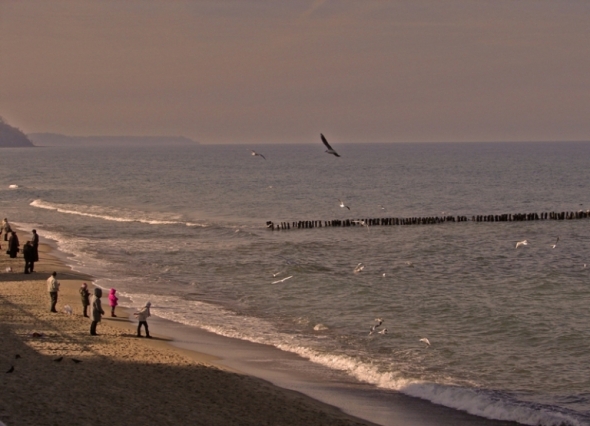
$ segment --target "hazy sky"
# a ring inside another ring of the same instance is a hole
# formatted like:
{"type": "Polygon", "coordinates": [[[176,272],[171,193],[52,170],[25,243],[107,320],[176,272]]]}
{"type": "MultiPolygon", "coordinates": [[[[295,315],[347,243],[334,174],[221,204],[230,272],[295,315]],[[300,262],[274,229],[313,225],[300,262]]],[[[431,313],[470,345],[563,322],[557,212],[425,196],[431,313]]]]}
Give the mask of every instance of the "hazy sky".
{"type": "Polygon", "coordinates": [[[0,116],[25,132],[52,132],[73,135],[183,135],[205,143],[252,143],[319,142],[320,131],[332,142],[565,140],[590,140],[590,0],[411,0],[403,1],[347,0],[301,1],[284,0],[186,1],[164,0],[0,0],[0,116]]]}

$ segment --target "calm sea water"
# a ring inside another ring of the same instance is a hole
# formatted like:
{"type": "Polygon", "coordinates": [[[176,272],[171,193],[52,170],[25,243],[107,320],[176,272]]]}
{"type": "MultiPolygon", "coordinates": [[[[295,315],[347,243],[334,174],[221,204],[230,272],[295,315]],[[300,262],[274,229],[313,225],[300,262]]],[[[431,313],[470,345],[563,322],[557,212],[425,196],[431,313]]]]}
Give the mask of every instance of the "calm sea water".
{"type": "Polygon", "coordinates": [[[590,220],[495,223],[449,223],[440,225],[334,228],[269,232],[264,222],[394,217],[491,214],[585,210],[590,208],[590,143],[356,144],[335,146],[343,158],[326,155],[320,143],[311,145],[152,147],[100,147],[3,149],[0,154],[0,212],[11,221],[27,228],[36,227],[42,237],[54,239],[76,269],[93,274],[104,288],[114,287],[136,307],[150,299],[155,315],[219,334],[270,345],[299,354],[333,371],[385,389],[394,390],[491,419],[511,420],[530,425],[590,425],[590,268],[590,220]],[[376,319],[381,317],[388,334],[368,334],[376,319]],[[250,156],[250,147],[264,154],[266,159],[250,156]],[[515,250],[515,242],[526,239],[530,245],[515,250]],[[366,268],[356,275],[353,270],[361,261],[366,268]],[[339,198],[351,208],[340,208],[339,198]],[[430,348],[419,340],[429,338],[430,348]]]}

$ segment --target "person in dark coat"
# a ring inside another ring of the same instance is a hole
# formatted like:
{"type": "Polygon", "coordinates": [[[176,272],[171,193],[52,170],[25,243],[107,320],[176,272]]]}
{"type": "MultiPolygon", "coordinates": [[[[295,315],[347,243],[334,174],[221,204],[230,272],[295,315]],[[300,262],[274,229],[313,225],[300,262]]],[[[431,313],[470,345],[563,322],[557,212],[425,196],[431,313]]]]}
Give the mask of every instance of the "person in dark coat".
{"type": "MultiPolygon", "coordinates": [[[[31,242],[34,250],[34,262],[38,262],[39,260],[38,248],[39,244],[39,237],[35,229],[32,230],[33,236],[33,238],[31,242]]],[[[31,267],[30,272],[33,272],[33,267],[31,267]]]]}
{"type": "Polygon", "coordinates": [[[15,232],[11,230],[11,232],[8,243],[8,252],[11,258],[16,258],[19,250],[20,244],[17,236],[15,232]]]}
{"type": "Polygon", "coordinates": [[[87,310],[89,309],[87,309],[90,304],[90,293],[87,286],[87,283],[83,283],[79,291],[83,308],[83,315],[84,317],[88,317],[87,310]]]}
{"type": "Polygon", "coordinates": [[[23,254],[25,262],[24,273],[28,274],[33,271],[34,259],[34,250],[32,245],[30,241],[28,241],[24,244],[23,249],[23,254]]]}
{"type": "Polygon", "coordinates": [[[92,305],[92,321],[90,331],[90,335],[97,335],[96,330],[97,325],[101,320],[103,314],[104,316],[104,311],[103,311],[100,298],[102,297],[102,289],[98,288],[94,288],[94,295],[92,305]]]}

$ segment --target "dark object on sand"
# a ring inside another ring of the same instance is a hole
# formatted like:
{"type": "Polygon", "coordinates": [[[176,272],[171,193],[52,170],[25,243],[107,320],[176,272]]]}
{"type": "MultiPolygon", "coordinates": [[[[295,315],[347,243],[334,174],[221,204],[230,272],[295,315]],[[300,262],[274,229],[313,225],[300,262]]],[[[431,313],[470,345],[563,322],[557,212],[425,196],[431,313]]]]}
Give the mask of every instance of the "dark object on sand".
{"type": "Polygon", "coordinates": [[[63,356],[58,358],[57,358],[52,361],[56,362],[61,362],[63,360],[63,356]]]}
{"type": "Polygon", "coordinates": [[[12,373],[14,370],[14,366],[11,366],[8,371],[5,372],[7,373],[12,373]]]}

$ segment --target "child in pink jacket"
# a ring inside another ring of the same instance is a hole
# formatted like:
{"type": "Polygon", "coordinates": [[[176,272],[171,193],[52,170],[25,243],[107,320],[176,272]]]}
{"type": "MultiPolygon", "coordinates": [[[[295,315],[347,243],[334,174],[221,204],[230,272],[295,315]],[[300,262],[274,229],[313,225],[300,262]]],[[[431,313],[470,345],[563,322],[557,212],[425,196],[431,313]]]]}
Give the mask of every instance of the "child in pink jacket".
{"type": "Polygon", "coordinates": [[[118,302],[118,298],[116,295],[116,289],[112,288],[111,287],[109,297],[109,301],[111,308],[111,317],[116,317],[115,312],[115,307],[118,305],[117,300],[118,302]]]}

